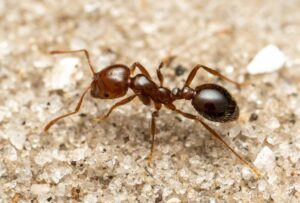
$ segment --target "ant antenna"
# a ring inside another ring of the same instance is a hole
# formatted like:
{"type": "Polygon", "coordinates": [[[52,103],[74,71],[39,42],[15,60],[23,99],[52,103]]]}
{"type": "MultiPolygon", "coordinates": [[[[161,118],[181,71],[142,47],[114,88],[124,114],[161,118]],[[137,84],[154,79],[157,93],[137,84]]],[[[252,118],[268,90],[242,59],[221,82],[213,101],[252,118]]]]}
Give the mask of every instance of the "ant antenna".
{"type": "Polygon", "coordinates": [[[90,59],[89,52],[85,49],[81,49],[79,50],[66,50],[60,51],[62,50],[56,50],[50,51],[50,54],[58,54],[73,53],[84,52],[85,56],[87,60],[91,71],[94,76],[96,72],[95,71],[93,67],[90,59]]]}

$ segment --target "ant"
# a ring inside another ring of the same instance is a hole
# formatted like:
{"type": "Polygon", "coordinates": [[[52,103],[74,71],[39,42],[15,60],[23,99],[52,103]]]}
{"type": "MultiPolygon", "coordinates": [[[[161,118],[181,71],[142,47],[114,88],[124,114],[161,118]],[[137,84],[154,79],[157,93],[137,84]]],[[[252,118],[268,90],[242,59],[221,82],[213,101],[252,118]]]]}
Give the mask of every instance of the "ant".
{"type": "Polygon", "coordinates": [[[52,125],[63,118],[77,113],[80,109],[84,97],[89,90],[93,98],[100,99],[113,99],[122,97],[126,95],[129,89],[133,90],[133,95],[127,97],[114,104],[105,115],[96,118],[96,120],[101,121],[109,117],[113,110],[132,101],[136,96],[145,105],[154,104],[155,110],[152,114],[150,131],[151,137],[151,147],[149,157],[149,161],[151,161],[154,149],[154,140],[156,128],[155,122],[160,110],[163,106],[170,110],[175,112],[189,119],[194,120],[200,123],[209,131],[213,138],[224,144],[242,163],[248,167],[258,176],[260,176],[259,171],[251,164],[243,158],[228,145],[222,137],[199,117],[182,111],[176,108],[173,102],[181,99],[190,100],[193,106],[199,114],[210,121],[219,122],[227,122],[236,120],[239,116],[239,109],[237,103],[228,91],[223,87],[219,85],[210,83],[200,85],[193,89],[190,85],[199,69],[202,69],[213,75],[225,80],[240,88],[240,84],[226,77],[215,70],[203,65],[197,64],[191,71],[188,76],[183,88],[175,88],[171,90],[163,86],[164,80],[161,70],[166,63],[166,61],[161,62],[156,70],[159,83],[159,85],[154,82],[144,66],[137,62],[133,63],[131,67],[121,64],[117,64],[111,65],[98,72],[95,71],[92,65],[88,51],[84,49],[72,50],[63,51],[59,50],[51,51],[50,54],[84,53],[93,76],[93,80],[89,86],[82,94],[74,111],[60,116],[52,120],[45,126],[44,131],[47,132],[52,125]],[[131,77],[137,67],[141,73],[131,77]]]}

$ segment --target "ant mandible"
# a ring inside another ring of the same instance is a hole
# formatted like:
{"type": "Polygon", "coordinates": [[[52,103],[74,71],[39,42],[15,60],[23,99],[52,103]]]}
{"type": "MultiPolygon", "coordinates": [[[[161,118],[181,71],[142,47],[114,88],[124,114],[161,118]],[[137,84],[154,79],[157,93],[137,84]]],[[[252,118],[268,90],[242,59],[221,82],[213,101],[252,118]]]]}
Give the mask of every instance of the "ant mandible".
{"type": "Polygon", "coordinates": [[[138,97],[143,104],[147,105],[154,104],[155,110],[152,115],[150,131],[151,135],[151,148],[149,156],[149,161],[151,161],[154,149],[155,125],[155,121],[158,116],[162,105],[168,109],[177,113],[189,119],[195,120],[200,123],[209,131],[213,138],[224,144],[242,163],[248,167],[258,176],[260,176],[259,171],[230,147],[220,135],[203,121],[202,119],[195,115],[190,114],[177,109],[173,102],[181,99],[190,100],[193,106],[201,116],[211,121],[218,122],[229,122],[237,119],[239,115],[239,109],[234,99],[224,87],[211,83],[199,85],[194,90],[190,85],[199,69],[202,69],[213,75],[232,83],[240,88],[240,84],[224,76],[215,70],[203,65],[198,64],[190,72],[183,88],[175,88],[171,90],[163,86],[164,78],[161,72],[165,62],[160,63],[157,69],[157,76],[159,80],[159,86],[154,82],[145,67],[136,61],[131,67],[121,64],[111,65],[96,73],[91,63],[89,54],[87,50],[83,49],[79,50],[72,50],[64,51],[58,50],[49,52],[52,54],[62,54],[83,52],[88,62],[91,71],[93,75],[93,79],[89,87],[82,94],[74,111],[60,116],[50,121],[43,130],[47,132],[51,126],[61,119],[77,113],[80,109],[84,97],[89,90],[92,97],[99,99],[113,99],[125,96],[129,88],[133,90],[134,94],[114,104],[105,115],[97,118],[100,121],[108,118],[112,111],[118,107],[126,104],[138,97]],[[137,67],[141,73],[131,77],[137,67]]]}

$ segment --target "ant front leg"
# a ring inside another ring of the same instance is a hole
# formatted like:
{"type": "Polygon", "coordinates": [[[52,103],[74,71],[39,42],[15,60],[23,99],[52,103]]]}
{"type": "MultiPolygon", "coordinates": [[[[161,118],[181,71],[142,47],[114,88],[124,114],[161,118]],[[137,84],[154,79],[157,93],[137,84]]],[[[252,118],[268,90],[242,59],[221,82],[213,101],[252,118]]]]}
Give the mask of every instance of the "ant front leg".
{"type": "Polygon", "coordinates": [[[109,116],[112,112],[112,111],[118,107],[126,104],[133,100],[137,95],[136,94],[131,96],[130,96],[120,101],[113,105],[105,115],[97,117],[97,118],[94,119],[97,121],[102,121],[109,117],[109,116]]]}
{"type": "Polygon", "coordinates": [[[89,53],[86,49],[83,49],[79,50],[54,50],[49,53],[52,54],[59,54],[74,53],[82,52],[84,53],[89,65],[90,69],[93,74],[94,75],[95,75],[95,71],[93,67],[90,59],[89,53]]]}
{"type": "Polygon", "coordinates": [[[79,101],[74,111],[63,115],[56,118],[52,120],[45,126],[44,131],[45,132],[47,132],[50,127],[54,124],[61,119],[66,117],[77,113],[80,109],[83,99],[85,95],[91,87],[88,87],[83,93],[81,96],[79,101]]]}
{"type": "Polygon", "coordinates": [[[177,109],[175,106],[176,105],[170,104],[172,105],[165,106],[169,109],[178,113],[187,118],[190,119],[200,122],[210,133],[214,139],[220,142],[236,156],[241,162],[242,163],[253,171],[253,173],[260,177],[262,176],[258,169],[238,154],[234,149],[230,147],[222,137],[214,130],[198,117],[194,115],[187,113],[177,109]]]}
{"type": "Polygon", "coordinates": [[[223,75],[217,71],[206,66],[199,64],[195,66],[192,70],[188,76],[188,77],[185,83],[184,87],[189,87],[195,76],[197,72],[200,68],[204,69],[204,70],[213,75],[223,79],[235,85],[239,88],[241,85],[239,83],[232,80],[223,75]]]}

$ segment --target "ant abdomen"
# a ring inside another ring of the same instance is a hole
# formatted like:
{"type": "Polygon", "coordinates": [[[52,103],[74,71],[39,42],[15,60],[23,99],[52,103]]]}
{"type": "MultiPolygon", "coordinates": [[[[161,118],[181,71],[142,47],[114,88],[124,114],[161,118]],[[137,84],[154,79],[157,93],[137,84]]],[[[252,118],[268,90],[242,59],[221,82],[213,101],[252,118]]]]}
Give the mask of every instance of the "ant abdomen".
{"type": "Polygon", "coordinates": [[[239,115],[239,109],[234,99],[226,89],[218,85],[214,84],[204,84],[199,86],[195,88],[196,94],[192,100],[192,104],[199,114],[200,114],[207,119],[216,122],[225,122],[232,121],[237,119],[239,115]]]}

